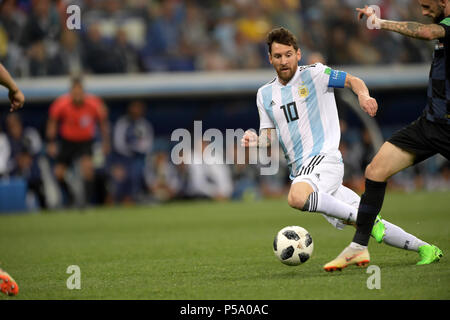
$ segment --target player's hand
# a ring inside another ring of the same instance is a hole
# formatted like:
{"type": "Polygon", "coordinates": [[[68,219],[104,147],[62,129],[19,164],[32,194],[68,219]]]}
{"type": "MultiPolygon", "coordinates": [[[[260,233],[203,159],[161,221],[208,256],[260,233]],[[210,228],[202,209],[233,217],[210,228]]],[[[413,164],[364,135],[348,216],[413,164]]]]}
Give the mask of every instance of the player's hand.
{"type": "Polygon", "coordinates": [[[358,96],[359,103],[361,108],[366,112],[372,117],[374,117],[376,114],[378,109],[378,105],[376,100],[370,96],[361,94],[361,95],[358,96]]]}
{"type": "Polygon", "coordinates": [[[373,8],[369,7],[367,5],[363,8],[356,8],[356,11],[358,11],[358,20],[360,20],[365,16],[367,16],[368,19],[374,19],[370,22],[375,23],[377,18],[377,17],[373,8]]]}
{"type": "Polygon", "coordinates": [[[258,136],[254,131],[248,130],[244,133],[242,140],[241,138],[241,146],[244,147],[256,147],[258,144],[258,136]]]}
{"type": "Polygon", "coordinates": [[[15,90],[10,90],[8,96],[10,100],[11,104],[10,112],[12,112],[19,109],[23,107],[25,100],[25,98],[23,94],[19,89],[15,90]]]}

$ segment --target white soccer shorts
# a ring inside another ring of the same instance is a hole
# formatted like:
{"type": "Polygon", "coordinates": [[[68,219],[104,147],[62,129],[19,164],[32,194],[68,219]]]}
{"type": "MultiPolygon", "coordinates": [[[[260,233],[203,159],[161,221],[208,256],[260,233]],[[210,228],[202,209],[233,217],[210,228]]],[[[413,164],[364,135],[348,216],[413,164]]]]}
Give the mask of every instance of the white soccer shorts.
{"type": "MultiPolygon", "coordinates": [[[[344,172],[344,166],[341,154],[338,152],[334,154],[320,154],[310,158],[305,161],[305,165],[301,167],[292,183],[293,184],[301,182],[308,183],[313,188],[314,192],[321,192],[329,194],[346,203],[358,208],[360,200],[360,197],[350,189],[342,185],[344,172]]],[[[337,229],[343,229],[346,225],[339,219],[322,214],[327,220],[330,223],[337,229]]]]}

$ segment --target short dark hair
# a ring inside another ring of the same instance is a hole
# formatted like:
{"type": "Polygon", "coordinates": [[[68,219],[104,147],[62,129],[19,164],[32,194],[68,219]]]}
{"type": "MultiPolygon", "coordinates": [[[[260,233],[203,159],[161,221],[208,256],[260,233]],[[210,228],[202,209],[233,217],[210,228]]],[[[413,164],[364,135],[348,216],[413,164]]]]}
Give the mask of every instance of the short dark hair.
{"type": "Polygon", "coordinates": [[[269,53],[271,53],[271,46],[273,42],[274,42],[286,45],[292,45],[297,52],[298,48],[297,40],[294,34],[288,30],[282,27],[281,27],[271,30],[267,37],[267,42],[269,53]]]}

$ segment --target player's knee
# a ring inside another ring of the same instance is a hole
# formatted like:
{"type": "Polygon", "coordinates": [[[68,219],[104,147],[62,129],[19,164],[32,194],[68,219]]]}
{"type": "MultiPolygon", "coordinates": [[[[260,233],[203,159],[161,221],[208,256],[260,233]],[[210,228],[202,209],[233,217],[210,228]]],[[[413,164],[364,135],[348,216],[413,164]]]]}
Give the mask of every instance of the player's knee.
{"type": "Polygon", "coordinates": [[[304,208],[307,201],[308,197],[303,195],[298,195],[290,193],[288,196],[288,203],[292,208],[297,209],[303,211],[305,211],[304,208]]]}
{"type": "Polygon", "coordinates": [[[375,181],[385,181],[388,177],[387,169],[380,166],[373,163],[371,163],[366,167],[365,174],[365,178],[375,181]]]}

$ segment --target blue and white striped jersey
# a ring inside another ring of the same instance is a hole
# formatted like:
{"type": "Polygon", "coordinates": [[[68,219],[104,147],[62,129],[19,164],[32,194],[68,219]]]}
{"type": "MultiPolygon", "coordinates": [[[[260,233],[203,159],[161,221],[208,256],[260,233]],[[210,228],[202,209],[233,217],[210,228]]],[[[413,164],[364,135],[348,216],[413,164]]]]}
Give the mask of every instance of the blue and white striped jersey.
{"type": "Polygon", "coordinates": [[[295,177],[302,166],[304,161],[318,154],[334,154],[339,153],[340,129],[336,103],[333,88],[344,87],[346,76],[345,72],[334,70],[320,63],[311,65],[299,66],[295,74],[288,84],[282,85],[277,78],[259,88],[257,95],[257,105],[260,117],[260,129],[275,128],[289,167],[291,180],[295,177]]]}

